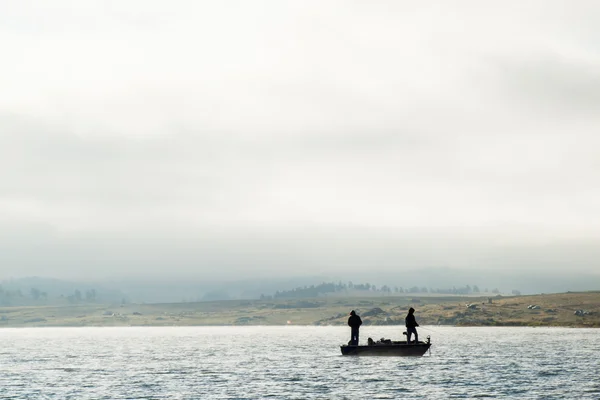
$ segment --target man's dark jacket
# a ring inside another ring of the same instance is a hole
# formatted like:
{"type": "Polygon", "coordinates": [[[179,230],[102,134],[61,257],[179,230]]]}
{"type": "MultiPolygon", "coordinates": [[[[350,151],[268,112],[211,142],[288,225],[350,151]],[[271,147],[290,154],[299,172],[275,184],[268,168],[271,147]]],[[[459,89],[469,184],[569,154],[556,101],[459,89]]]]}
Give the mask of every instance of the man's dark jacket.
{"type": "Polygon", "coordinates": [[[415,327],[419,326],[417,322],[416,321],[414,314],[410,313],[411,314],[408,314],[405,320],[405,323],[406,327],[410,328],[411,327],[415,327]]]}
{"type": "Polygon", "coordinates": [[[353,328],[357,329],[362,325],[362,321],[360,317],[357,315],[351,315],[348,320],[348,325],[353,328]]]}

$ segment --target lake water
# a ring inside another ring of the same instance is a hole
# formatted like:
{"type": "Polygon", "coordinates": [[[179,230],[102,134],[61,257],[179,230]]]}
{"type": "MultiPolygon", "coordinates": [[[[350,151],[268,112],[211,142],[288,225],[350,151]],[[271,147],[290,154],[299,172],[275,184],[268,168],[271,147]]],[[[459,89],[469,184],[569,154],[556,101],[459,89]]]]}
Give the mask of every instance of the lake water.
{"type": "MultiPolygon", "coordinates": [[[[342,327],[286,327],[67,328],[40,328],[0,329],[0,399],[364,399],[446,399],[451,398],[600,399],[600,330],[557,328],[480,328],[424,327],[419,330],[421,339],[431,334],[433,346],[425,357],[349,357],[340,355],[339,345],[349,339],[349,329],[342,327]]],[[[400,339],[402,327],[380,327],[368,326],[361,329],[361,342],[366,342],[367,337],[400,339]]]]}

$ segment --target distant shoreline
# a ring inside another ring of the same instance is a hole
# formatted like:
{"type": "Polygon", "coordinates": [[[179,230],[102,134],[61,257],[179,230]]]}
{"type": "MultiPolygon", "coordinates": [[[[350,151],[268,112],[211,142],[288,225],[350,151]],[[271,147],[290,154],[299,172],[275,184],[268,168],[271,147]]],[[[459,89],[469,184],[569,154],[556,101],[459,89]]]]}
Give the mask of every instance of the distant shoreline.
{"type": "Polygon", "coordinates": [[[322,297],[310,299],[263,300],[236,300],[208,302],[110,305],[93,303],[62,306],[44,306],[0,307],[0,328],[33,327],[107,327],[130,326],[134,327],[189,326],[346,326],[348,312],[354,308],[361,316],[365,326],[374,325],[403,326],[406,310],[411,306],[415,308],[418,322],[424,326],[489,327],[549,327],[600,328],[600,292],[570,292],[566,293],[520,296],[470,297],[442,296],[396,296],[348,298],[340,297],[322,297]]]}

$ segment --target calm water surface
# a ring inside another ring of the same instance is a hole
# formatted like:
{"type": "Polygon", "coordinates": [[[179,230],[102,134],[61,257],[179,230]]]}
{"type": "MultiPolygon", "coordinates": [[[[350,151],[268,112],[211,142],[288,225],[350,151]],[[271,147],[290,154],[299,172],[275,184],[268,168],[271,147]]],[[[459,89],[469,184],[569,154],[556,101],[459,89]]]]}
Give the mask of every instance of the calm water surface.
{"type": "MultiPolygon", "coordinates": [[[[556,328],[478,328],[422,327],[419,332],[422,338],[429,334],[433,344],[430,354],[417,358],[369,357],[342,357],[338,345],[349,340],[349,329],[338,327],[285,327],[64,328],[0,329],[0,399],[372,399],[516,398],[521,399],[600,399],[600,330],[556,328]]],[[[362,327],[361,341],[366,342],[367,337],[400,339],[402,327],[362,327]]]]}

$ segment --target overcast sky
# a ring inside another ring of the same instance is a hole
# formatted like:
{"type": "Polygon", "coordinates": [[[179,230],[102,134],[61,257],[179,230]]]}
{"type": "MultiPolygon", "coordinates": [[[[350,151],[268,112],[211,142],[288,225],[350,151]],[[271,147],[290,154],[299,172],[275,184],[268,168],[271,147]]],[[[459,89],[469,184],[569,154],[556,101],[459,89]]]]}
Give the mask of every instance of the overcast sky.
{"type": "Polygon", "coordinates": [[[0,6],[0,278],[28,275],[95,277],[150,275],[241,276],[324,272],[394,270],[432,266],[475,268],[537,268],[590,271],[598,269],[600,224],[600,1],[585,1],[306,1],[6,0],[0,6]]]}

